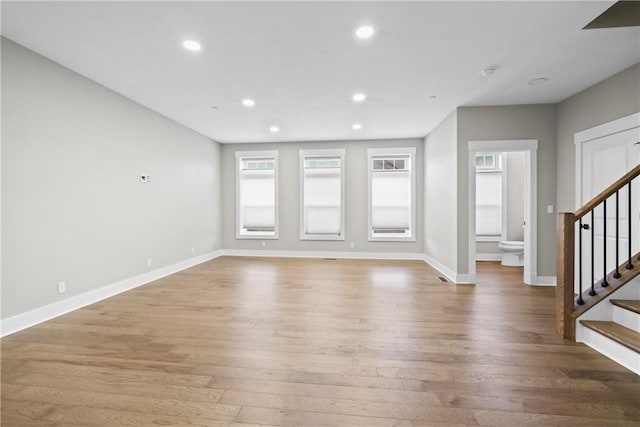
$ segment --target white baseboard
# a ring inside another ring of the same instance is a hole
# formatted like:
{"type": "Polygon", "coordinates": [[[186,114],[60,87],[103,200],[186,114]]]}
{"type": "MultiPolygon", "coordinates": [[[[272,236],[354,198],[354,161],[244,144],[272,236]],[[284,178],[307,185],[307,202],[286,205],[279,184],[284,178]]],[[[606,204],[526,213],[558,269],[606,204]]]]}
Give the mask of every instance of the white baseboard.
{"type": "Polygon", "coordinates": [[[477,253],[476,256],[476,261],[501,261],[502,259],[502,254],[498,253],[477,253]]]}
{"type": "Polygon", "coordinates": [[[118,294],[199,264],[221,256],[221,251],[214,251],[167,266],[105,286],[53,303],[16,315],[0,321],[0,337],[4,337],[19,331],[70,312],[118,294]]]}
{"type": "Polygon", "coordinates": [[[458,284],[464,284],[471,283],[470,276],[469,274],[458,274],[441,263],[433,258],[427,255],[423,255],[423,260],[432,267],[444,275],[448,279],[452,282],[458,284]]]}
{"type": "Polygon", "coordinates": [[[556,276],[533,276],[536,278],[529,284],[532,286],[552,286],[552,287],[556,286],[556,276]]]}
{"type": "Polygon", "coordinates": [[[233,249],[222,249],[220,255],[231,256],[277,257],[302,258],[329,258],[352,259],[382,259],[405,260],[423,260],[424,255],[420,253],[386,252],[357,252],[335,251],[299,251],[293,250],[289,251],[281,250],[255,250],[233,249]]]}

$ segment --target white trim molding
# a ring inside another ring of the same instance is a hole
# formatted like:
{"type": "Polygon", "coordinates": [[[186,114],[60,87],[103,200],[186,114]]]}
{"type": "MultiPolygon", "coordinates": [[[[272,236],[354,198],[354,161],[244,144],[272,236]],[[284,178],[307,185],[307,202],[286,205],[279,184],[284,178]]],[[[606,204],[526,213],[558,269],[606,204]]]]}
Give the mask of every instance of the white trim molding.
{"type": "Polygon", "coordinates": [[[476,253],[475,261],[501,261],[504,254],[500,253],[476,253]]]}
{"type": "Polygon", "coordinates": [[[629,130],[635,128],[640,127],[640,112],[638,112],[594,127],[583,130],[574,134],[575,154],[575,209],[582,207],[582,148],[583,144],[589,141],[629,130]]]}
{"type": "Polygon", "coordinates": [[[528,285],[533,286],[546,286],[555,287],[556,285],[556,277],[554,276],[535,276],[534,280],[528,285]]]}
{"type": "Polygon", "coordinates": [[[575,133],[574,139],[574,143],[578,144],[612,134],[621,132],[638,127],[640,127],[640,112],[638,112],[594,127],[575,133]]]}
{"type": "Polygon", "coordinates": [[[167,266],[111,284],[56,302],[4,319],[0,323],[0,336],[4,337],[30,327],[116,295],[205,262],[212,260],[222,255],[221,251],[214,251],[167,266]]]}
{"type": "Polygon", "coordinates": [[[428,255],[424,255],[423,258],[424,262],[442,274],[454,284],[466,284],[473,283],[469,275],[467,274],[459,274],[455,272],[438,261],[428,255]]]}

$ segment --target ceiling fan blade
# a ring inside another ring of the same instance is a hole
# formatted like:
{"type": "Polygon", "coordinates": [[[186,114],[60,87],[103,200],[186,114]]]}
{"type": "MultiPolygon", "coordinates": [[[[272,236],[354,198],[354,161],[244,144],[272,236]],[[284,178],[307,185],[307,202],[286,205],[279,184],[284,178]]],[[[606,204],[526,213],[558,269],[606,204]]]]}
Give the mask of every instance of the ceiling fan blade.
{"type": "Polygon", "coordinates": [[[621,27],[640,26],[640,1],[618,1],[584,27],[583,29],[587,29],[610,28],[621,27]]]}

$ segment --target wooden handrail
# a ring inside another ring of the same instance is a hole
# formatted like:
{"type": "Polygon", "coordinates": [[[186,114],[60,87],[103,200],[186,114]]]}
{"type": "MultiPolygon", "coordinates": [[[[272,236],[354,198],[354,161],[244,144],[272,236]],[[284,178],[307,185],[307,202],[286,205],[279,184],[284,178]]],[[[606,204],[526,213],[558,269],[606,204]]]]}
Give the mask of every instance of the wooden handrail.
{"type": "MultiPolygon", "coordinates": [[[[559,213],[557,217],[557,269],[556,302],[557,330],[560,335],[567,339],[575,339],[575,318],[578,312],[582,312],[597,303],[603,297],[597,295],[588,307],[575,305],[574,296],[574,273],[575,235],[575,223],[601,203],[640,175],[640,164],[631,170],[579,209],[574,213],[559,213]]],[[[604,292],[609,294],[626,283],[632,278],[640,274],[640,268],[635,267],[631,270],[620,267],[624,274],[615,278],[612,272],[607,279],[609,286],[604,292]]],[[[640,259],[636,254],[636,259],[640,259]]]]}
{"type": "Polygon", "coordinates": [[[636,177],[640,175],[640,165],[638,165],[631,170],[604,190],[574,213],[575,219],[577,221],[601,203],[636,177]]]}

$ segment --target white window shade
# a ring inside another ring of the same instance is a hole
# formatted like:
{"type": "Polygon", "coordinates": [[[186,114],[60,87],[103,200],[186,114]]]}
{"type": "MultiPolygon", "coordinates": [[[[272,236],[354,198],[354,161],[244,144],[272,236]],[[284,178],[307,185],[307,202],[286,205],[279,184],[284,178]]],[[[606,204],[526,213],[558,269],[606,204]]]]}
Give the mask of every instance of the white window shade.
{"type": "Polygon", "coordinates": [[[241,197],[242,213],[241,218],[242,228],[248,230],[267,230],[272,231],[275,227],[275,170],[243,170],[241,173],[242,186],[241,197]]]}
{"type": "Polygon", "coordinates": [[[476,234],[480,236],[502,236],[502,171],[496,171],[494,172],[480,172],[476,173],[476,234]]]}
{"type": "Polygon", "coordinates": [[[304,173],[304,220],[305,234],[310,235],[339,235],[341,232],[341,175],[340,168],[305,168],[304,173]]]}
{"type": "Polygon", "coordinates": [[[374,231],[401,232],[410,229],[411,219],[411,175],[409,171],[381,171],[372,174],[372,211],[371,224],[374,231]]]}

